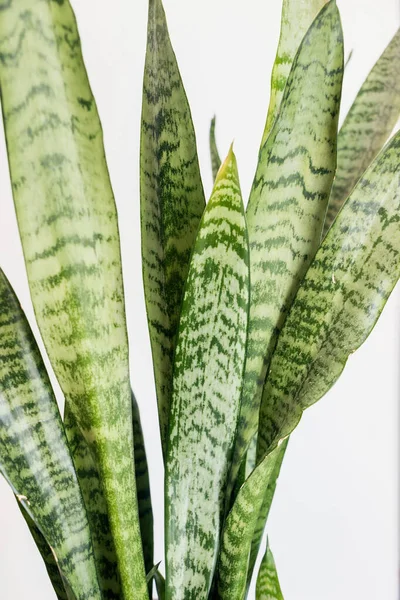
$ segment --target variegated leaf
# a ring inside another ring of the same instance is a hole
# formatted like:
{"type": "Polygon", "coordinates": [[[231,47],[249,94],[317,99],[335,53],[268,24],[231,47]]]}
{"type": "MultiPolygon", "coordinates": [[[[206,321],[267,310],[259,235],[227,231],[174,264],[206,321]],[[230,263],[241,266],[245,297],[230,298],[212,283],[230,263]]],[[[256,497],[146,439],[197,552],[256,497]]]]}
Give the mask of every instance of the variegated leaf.
{"type": "Polygon", "coordinates": [[[400,115],[400,28],[371,71],[359,92],[342,126],[338,136],[338,147],[337,172],[333,185],[324,227],[325,235],[341,207],[362,174],[376,156],[390,135],[400,115]]]}
{"type": "Polygon", "coordinates": [[[164,11],[161,0],[149,0],[148,35],[143,90],[140,164],[141,178],[141,218],[143,275],[147,313],[153,359],[163,452],[165,456],[172,387],[173,356],[182,300],[183,288],[187,275],[190,257],[205,203],[197,155],[195,135],[189,106],[168,32],[164,11]]]}
{"type": "Polygon", "coordinates": [[[260,566],[256,586],[256,600],[284,600],[281,589],[278,577],[274,558],[269,546],[267,543],[267,548],[260,566]]]}
{"type": "Polygon", "coordinates": [[[217,177],[218,171],[221,165],[221,161],[218,150],[215,133],[216,121],[216,117],[214,116],[211,122],[210,129],[209,137],[210,151],[212,172],[213,178],[214,182],[217,177]]]}
{"type": "Polygon", "coordinates": [[[222,520],[225,508],[225,491],[237,421],[244,365],[248,315],[249,288],[248,240],[235,156],[231,150],[217,177],[212,195],[202,219],[191,262],[184,297],[175,358],[174,381],[166,475],[166,600],[207,600],[216,564],[222,520]]]}

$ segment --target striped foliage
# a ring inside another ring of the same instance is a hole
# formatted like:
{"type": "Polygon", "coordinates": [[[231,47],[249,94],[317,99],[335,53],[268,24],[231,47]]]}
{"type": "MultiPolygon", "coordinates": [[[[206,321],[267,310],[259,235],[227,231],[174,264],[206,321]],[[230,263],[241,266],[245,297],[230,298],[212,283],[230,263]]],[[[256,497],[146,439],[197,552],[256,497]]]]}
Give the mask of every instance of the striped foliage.
{"type": "Polygon", "coordinates": [[[335,2],[331,0],[318,15],[308,31],[294,60],[284,95],[279,116],[267,141],[262,148],[247,211],[251,258],[251,301],[246,369],[241,405],[240,419],[232,475],[233,480],[245,451],[257,429],[258,411],[265,377],[278,334],[299,284],[318,247],[336,164],[336,138],[343,69],[343,41],[339,14],[335,2]]]}
{"type": "Polygon", "coordinates": [[[116,211],[104,155],[102,132],[95,103],[86,75],[74,16],[67,0],[33,2],[29,0],[10,1],[2,7],[0,23],[0,79],[3,113],[14,199],[33,303],[39,327],[55,372],[79,430],[89,445],[98,465],[117,556],[120,577],[125,600],[147,598],[147,591],[140,536],[134,468],[131,398],[128,363],[128,349],[116,211]]]}
{"type": "Polygon", "coordinates": [[[225,502],[225,488],[237,421],[244,365],[248,315],[249,285],[248,241],[235,157],[231,150],[217,177],[212,195],[203,216],[190,265],[183,304],[175,358],[173,396],[171,408],[169,443],[166,468],[166,600],[195,600],[206,599],[209,593],[216,561],[225,502]]]}
{"type": "Polygon", "coordinates": [[[261,563],[257,579],[256,588],[256,600],[284,600],[281,589],[278,577],[274,558],[268,543],[267,548],[261,563]]]}
{"type": "Polygon", "coordinates": [[[161,0],[149,0],[148,36],[143,88],[140,165],[141,178],[141,219],[143,274],[147,314],[153,359],[163,451],[165,455],[172,387],[173,355],[182,299],[183,288],[187,275],[190,255],[205,206],[205,202],[198,162],[195,136],[189,106],[169,37],[165,15],[161,0]]]}
{"type": "Polygon", "coordinates": [[[326,233],[341,207],[362,174],[379,152],[387,140],[400,116],[400,28],[371,71],[361,88],[341,128],[338,138],[338,148],[337,171],[333,185],[323,232],[326,233]]]}
{"type": "Polygon", "coordinates": [[[328,233],[303,281],[281,335],[272,362],[261,405],[259,433],[259,457],[263,455],[281,439],[289,434],[297,424],[304,409],[320,399],[339,377],[349,356],[365,341],[376,322],[400,274],[400,133],[398,133],[360,179],[328,233]]]}
{"type": "Polygon", "coordinates": [[[279,111],[287,80],[295,57],[301,42],[308,29],[318,13],[322,8],[327,0],[283,0],[282,11],[280,35],[275,61],[273,67],[271,78],[271,89],[270,100],[266,123],[262,140],[261,147],[264,145],[279,111]]]}
{"type": "Polygon", "coordinates": [[[216,125],[216,119],[215,115],[211,121],[209,136],[210,154],[213,179],[214,182],[217,177],[218,171],[221,165],[221,160],[220,158],[216,141],[215,129],[216,125]]]}
{"type": "MultiPolygon", "coordinates": [[[[101,593],[98,582],[91,538],[84,505],[54,395],[43,362],[29,326],[16,297],[4,274],[0,270],[0,470],[13,489],[47,566],[54,570],[46,556],[46,543],[58,567],[77,600],[101,600],[101,593]]],[[[62,589],[58,595],[64,600],[62,589]]],[[[75,600],[68,595],[68,600],[75,600]]]]}

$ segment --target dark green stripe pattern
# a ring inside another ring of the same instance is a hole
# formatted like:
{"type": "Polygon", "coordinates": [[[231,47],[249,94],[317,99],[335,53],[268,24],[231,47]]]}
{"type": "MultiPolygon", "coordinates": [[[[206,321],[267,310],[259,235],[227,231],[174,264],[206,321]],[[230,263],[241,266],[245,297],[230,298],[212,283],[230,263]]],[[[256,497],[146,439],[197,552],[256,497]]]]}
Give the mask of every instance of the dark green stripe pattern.
{"type": "Polygon", "coordinates": [[[278,119],[260,153],[259,162],[246,214],[249,233],[251,260],[251,303],[245,377],[241,403],[240,419],[232,475],[233,480],[251,439],[257,430],[259,408],[263,386],[277,338],[299,284],[318,247],[336,165],[336,139],[343,70],[343,39],[339,14],[335,2],[331,1],[321,11],[309,29],[294,60],[285,90],[278,119]]]}
{"type": "Polygon", "coordinates": [[[215,115],[211,121],[209,136],[210,153],[213,181],[217,178],[218,171],[221,165],[221,160],[220,158],[216,141],[216,136],[215,132],[216,124],[216,119],[215,115]]]}
{"type": "Polygon", "coordinates": [[[166,469],[166,600],[207,600],[216,564],[225,503],[226,485],[237,422],[244,366],[249,304],[249,265],[247,232],[235,158],[232,149],[219,172],[211,197],[202,219],[191,262],[184,297],[175,358],[173,396],[171,409],[169,442],[166,469]]]}
{"type": "Polygon", "coordinates": [[[400,28],[371,71],[361,88],[340,130],[338,138],[338,148],[337,171],[333,185],[324,228],[325,235],[341,207],[362,174],[385,144],[400,116],[400,28]]]}
{"type": "Polygon", "coordinates": [[[294,429],[301,417],[303,410],[321,398],[339,377],[349,356],[365,341],[375,324],[400,274],[400,133],[398,133],[361,178],[325,238],[300,288],[280,337],[271,365],[269,377],[263,395],[260,413],[258,457],[263,456],[294,429]]]}
{"type": "Polygon", "coordinates": [[[16,297],[4,274],[0,270],[0,470],[11,486],[23,510],[34,523],[46,542],[62,575],[67,581],[77,600],[101,600],[101,593],[98,582],[90,532],[84,505],[68,447],[57,405],[43,362],[29,326],[16,297]]]}
{"type": "Polygon", "coordinates": [[[256,600],[284,600],[281,589],[277,573],[274,557],[268,543],[267,544],[267,548],[261,563],[257,579],[256,588],[256,600]]]}
{"type": "Polygon", "coordinates": [[[50,360],[77,425],[88,444],[98,465],[117,556],[122,588],[126,600],[143,600],[147,595],[136,496],[128,351],[118,229],[115,205],[104,155],[102,130],[83,62],[75,18],[67,0],[11,0],[0,4],[0,80],[3,114],[14,198],[32,298],[38,323],[50,360]]]}
{"type": "Polygon", "coordinates": [[[142,254],[144,288],[157,394],[162,445],[164,456],[166,451],[169,413],[172,388],[173,357],[184,286],[187,275],[191,252],[205,206],[205,202],[198,161],[195,135],[189,106],[168,32],[164,11],[161,0],[149,0],[148,36],[143,88],[140,161],[142,254]]]}

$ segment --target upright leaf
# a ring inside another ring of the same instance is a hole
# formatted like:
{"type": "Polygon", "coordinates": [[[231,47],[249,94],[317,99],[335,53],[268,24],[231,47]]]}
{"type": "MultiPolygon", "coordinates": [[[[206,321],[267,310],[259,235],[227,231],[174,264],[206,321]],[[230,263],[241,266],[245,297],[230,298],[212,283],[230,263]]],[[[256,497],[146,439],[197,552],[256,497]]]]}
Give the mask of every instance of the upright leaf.
{"type": "Polygon", "coordinates": [[[292,69],[287,82],[279,116],[266,142],[262,148],[247,211],[251,258],[251,302],[246,369],[232,476],[233,481],[246,449],[257,429],[259,404],[270,360],[278,335],[298,286],[319,245],[328,200],[336,166],[336,140],[343,68],[343,43],[340,19],[335,2],[331,0],[318,15],[306,35],[293,62],[292,69]]]}
{"type": "Polygon", "coordinates": [[[123,593],[125,600],[148,598],[140,536],[134,468],[131,397],[129,377],[128,350],[116,210],[105,160],[101,126],[85,70],[74,16],[68,1],[43,1],[20,0],[3,3],[0,21],[0,81],[3,113],[14,199],[33,303],[44,343],[72,414],[98,465],[116,551],[123,593]]]}
{"type": "Polygon", "coordinates": [[[295,57],[301,42],[308,29],[318,13],[322,8],[327,0],[283,0],[280,35],[276,57],[271,76],[271,90],[270,101],[265,129],[263,135],[261,146],[263,146],[271,130],[280,108],[287,80],[295,57]]]}
{"type": "Polygon", "coordinates": [[[290,433],[298,422],[304,409],[320,399],[338,378],[348,358],[368,337],[400,275],[400,133],[398,133],[362,177],[336,219],[320,248],[300,288],[279,340],[271,365],[270,373],[263,395],[260,413],[259,442],[259,456],[263,455],[281,439],[290,433]]]}
{"type": "Polygon", "coordinates": [[[341,207],[362,174],[379,152],[391,133],[400,115],[400,29],[399,29],[371,71],[361,88],[343,124],[338,137],[338,157],[337,172],[333,185],[324,228],[324,234],[328,230],[341,207]]]}
{"type": "Polygon", "coordinates": [[[218,148],[216,142],[215,130],[216,122],[216,118],[215,115],[211,121],[209,137],[210,151],[211,161],[213,180],[214,182],[217,177],[218,171],[221,165],[221,160],[219,155],[218,148]]]}
{"type": "Polygon", "coordinates": [[[267,548],[262,561],[260,567],[257,579],[256,590],[256,600],[284,600],[281,589],[278,577],[275,563],[273,555],[268,543],[267,548]]]}
{"type": "Polygon", "coordinates": [[[205,203],[197,156],[195,135],[190,110],[173,49],[170,42],[165,15],[161,0],[149,0],[148,36],[144,77],[141,140],[141,216],[143,275],[147,313],[154,367],[163,452],[165,457],[172,384],[173,356],[184,285],[187,275],[190,257],[205,203]]]}
{"type": "Polygon", "coordinates": [[[62,575],[66,580],[77,600],[101,600],[101,593],[98,582],[89,527],[81,494],[66,440],[56,401],[40,354],[25,316],[13,291],[4,274],[0,270],[0,471],[12,487],[29,525],[33,522],[38,531],[35,539],[43,554],[46,543],[62,575]]]}
{"type": "Polygon", "coordinates": [[[245,355],[249,297],[249,270],[247,233],[235,158],[231,150],[217,177],[212,195],[204,214],[194,249],[185,290],[175,358],[173,396],[171,408],[169,443],[166,470],[166,600],[206,600],[209,593],[216,562],[225,503],[225,491],[238,414],[245,355]]]}

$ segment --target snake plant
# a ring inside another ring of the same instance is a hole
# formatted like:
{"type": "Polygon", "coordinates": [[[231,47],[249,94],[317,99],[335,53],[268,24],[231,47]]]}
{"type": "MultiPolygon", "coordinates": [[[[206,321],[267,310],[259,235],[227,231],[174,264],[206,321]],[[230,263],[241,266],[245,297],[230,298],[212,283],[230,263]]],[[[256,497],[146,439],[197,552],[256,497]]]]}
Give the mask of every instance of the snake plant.
{"type": "Polygon", "coordinates": [[[144,74],[140,150],[140,195],[143,279],[165,470],[165,557],[153,555],[153,519],[146,452],[138,407],[131,383],[117,212],[106,163],[100,120],[83,61],[76,21],[68,0],[9,0],[0,6],[0,78],[1,102],[13,195],[33,306],[45,348],[66,403],[61,417],[41,352],[8,278],[0,270],[0,471],[11,487],[59,600],[146,600],[154,596],[167,600],[244,600],[248,595],[258,554],[264,553],[256,580],[256,600],[284,599],[270,545],[263,549],[263,536],[288,440],[306,408],[321,398],[340,376],[348,357],[367,339],[400,275],[400,132],[389,138],[400,115],[400,31],[395,35],[363,84],[340,130],[338,126],[344,65],[341,20],[335,0],[284,0],[279,44],[272,72],[270,103],[249,200],[243,202],[236,159],[232,146],[222,163],[216,144],[214,118],[210,126],[210,147],[214,186],[207,204],[203,190],[191,113],[171,41],[161,0],[149,0],[147,46],[144,74]]]}

